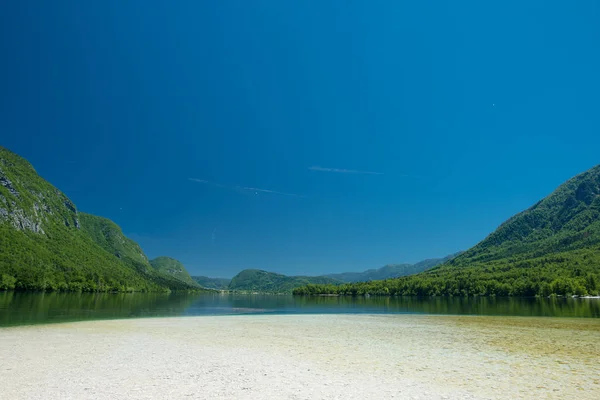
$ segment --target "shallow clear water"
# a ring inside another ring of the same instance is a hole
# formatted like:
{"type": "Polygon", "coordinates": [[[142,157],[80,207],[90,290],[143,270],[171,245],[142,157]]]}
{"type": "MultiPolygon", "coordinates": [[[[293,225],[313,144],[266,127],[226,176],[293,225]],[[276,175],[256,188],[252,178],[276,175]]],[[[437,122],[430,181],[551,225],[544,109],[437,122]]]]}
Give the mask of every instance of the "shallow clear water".
{"type": "Polygon", "coordinates": [[[0,326],[8,326],[99,319],[182,316],[248,314],[328,314],[365,313],[382,314],[403,313],[426,314],[530,316],[576,317],[600,318],[600,299],[583,299],[561,298],[550,299],[524,298],[471,298],[357,297],[294,297],[290,295],[189,294],[113,294],[0,292],[0,326]]]}

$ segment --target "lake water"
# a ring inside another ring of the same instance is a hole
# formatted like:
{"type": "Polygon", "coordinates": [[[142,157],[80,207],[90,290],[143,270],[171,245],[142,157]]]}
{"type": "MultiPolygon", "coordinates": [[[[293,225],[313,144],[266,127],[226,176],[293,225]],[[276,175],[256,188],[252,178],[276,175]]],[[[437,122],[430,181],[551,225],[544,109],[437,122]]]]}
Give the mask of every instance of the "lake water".
{"type": "Polygon", "coordinates": [[[551,299],[525,298],[448,298],[444,297],[424,298],[399,297],[296,297],[289,295],[190,294],[113,294],[0,292],[0,326],[7,326],[87,320],[151,317],[217,315],[246,314],[332,314],[362,313],[383,314],[405,313],[418,314],[485,315],[575,317],[600,318],[600,299],[555,298],[551,299]]]}

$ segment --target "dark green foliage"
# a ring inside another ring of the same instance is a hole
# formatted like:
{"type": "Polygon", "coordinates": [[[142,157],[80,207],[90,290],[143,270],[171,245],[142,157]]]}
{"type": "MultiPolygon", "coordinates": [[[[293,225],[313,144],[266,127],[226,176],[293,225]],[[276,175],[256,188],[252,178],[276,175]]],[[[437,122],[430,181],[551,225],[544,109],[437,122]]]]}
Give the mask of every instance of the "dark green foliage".
{"type": "Polygon", "coordinates": [[[408,277],[363,283],[321,286],[309,285],[295,290],[294,294],[353,294],[405,295],[500,296],[597,295],[600,291],[600,188],[600,165],[565,182],[550,195],[530,208],[510,218],[484,240],[469,250],[449,261],[420,274],[408,277]]]}
{"type": "Polygon", "coordinates": [[[596,166],[564,183],[550,195],[530,208],[514,216],[504,223],[499,228],[480,243],[452,261],[453,265],[464,265],[477,262],[514,257],[519,259],[534,258],[551,253],[588,248],[600,243],[600,166],[596,166]]]}
{"type": "Polygon", "coordinates": [[[348,272],[333,274],[328,274],[324,276],[343,282],[349,283],[350,282],[358,282],[376,280],[384,279],[408,275],[412,273],[417,273],[423,271],[413,271],[413,264],[389,264],[377,269],[371,269],[361,272],[348,272]]]}
{"type": "Polygon", "coordinates": [[[232,279],[222,278],[212,278],[204,276],[192,276],[191,278],[203,288],[221,290],[227,290],[230,283],[232,279]]]}
{"type": "Polygon", "coordinates": [[[129,260],[130,263],[138,265],[146,272],[152,268],[141,248],[136,242],[124,236],[120,227],[110,220],[105,218],[80,212],[78,214],[82,230],[86,232],[93,240],[98,245],[118,258],[129,260]]]}
{"type": "Polygon", "coordinates": [[[453,259],[464,252],[460,251],[442,258],[427,259],[414,264],[414,268],[421,270],[418,272],[422,272],[430,269],[436,266],[444,263],[448,261],[453,259]]]}
{"type": "Polygon", "coordinates": [[[454,296],[513,296],[584,295],[598,295],[600,291],[600,246],[595,248],[551,254],[538,258],[520,261],[500,260],[460,267],[448,265],[413,276],[386,280],[336,285],[308,285],[294,290],[294,294],[402,295],[423,296],[449,295],[454,296]]]}
{"type": "Polygon", "coordinates": [[[167,316],[180,315],[200,296],[206,296],[204,294],[181,292],[117,293],[51,292],[0,291],[0,327],[42,323],[42,324],[72,321],[127,318],[147,316],[167,316]]]}
{"type": "Polygon", "coordinates": [[[326,284],[339,283],[339,281],[330,278],[324,277],[292,276],[288,276],[255,269],[248,269],[242,271],[234,277],[232,279],[229,285],[229,290],[244,291],[250,291],[276,293],[289,293],[295,288],[309,284],[326,284]]]}
{"type": "Polygon", "coordinates": [[[447,261],[455,257],[461,253],[457,253],[443,258],[432,259],[428,259],[415,264],[390,264],[378,269],[372,269],[362,272],[350,272],[335,274],[329,274],[324,276],[347,283],[354,282],[362,282],[374,280],[379,280],[393,278],[415,274],[425,271],[432,268],[437,265],[447,261]]]}
{"type": "Polygon", "coordinates": [[[175,259],[168,257],[164,256],[160,256],[150,261],[150,265],[157,271],[164,274],[171,276],[191,286],[200,286],[192,278],[181,262],[175,259]]]}
{"type": "Polygon", "coordinates": [[[40,177],[26,160],[0,146],[0,290],[14,289],[19,290],[110,291],[152,291],[185,290],[193,288],[172,277],[158,273],[150,266],[145,256],[137,244],[123,236],[119,227],[109,220],[77,212],[74,204],[64,194],[40,177]]]}
{"type": "Polygon", "coordinates": [[[158,270],[153,267],[140,247],[137,243],[123,235],[121,228],[113,222],[105,218],[83,213],[78,213],[81,223],[81,228],[99,245],[105,250],[116,257],[120,261],[131,269],[135,270],[143,274],[145,278],[150,279],[154,282],[171,290],[196,290],[200,288],[193,282],[188,282],[165,271],[158,270]]]}

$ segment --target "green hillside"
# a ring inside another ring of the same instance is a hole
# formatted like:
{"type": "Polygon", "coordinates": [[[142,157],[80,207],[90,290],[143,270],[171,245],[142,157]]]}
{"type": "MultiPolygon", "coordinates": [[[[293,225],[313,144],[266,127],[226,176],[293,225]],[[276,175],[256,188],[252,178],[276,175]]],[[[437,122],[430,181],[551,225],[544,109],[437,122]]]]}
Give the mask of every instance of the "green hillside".
{"type": "Polygon", "coordinates": [[[510,218],[484,240],[454,260],[451,264],[460,265],[511,258],[520,260],[539,257],[552,253],[589,248],[600,243],[600,165],[599,165],[569,180],[556,189],[553,193],[530,208],[510,218]]]}
{"type": "Polygon", "coordinates": [[[357,282],[364,282],[374,280],[381,280],[405,276],[419,273],[432,268],[437,265],[447,261],[453,258],[460,253],[457,253],[441,258],[428,259],[414,264],[390,264],[378,269],[372,269],[362,272],[350,272],[335,274],[329,274],[324,276],[346,283],[357,282]]]}
{"type": "Polygon", "coordinates": [[[175,259],[165,256],[161,256],[149,261],[151,266],[157,271],[173,277],[192,286],[200,286],[192,278],[181,262],[175,259]]]}
{"type": "Polygon", "coordinates": [[[95,243],[116,257],[136,267],[144,272],[149,272],[152,268],[141,248],[137,243],[124,236],[120,227],[110,220],[105,218],[79,212],[78,214],[82,229],[93,239],[95,243]]]}
{"type": "MultiPolygon", "coordinates": [[[[389,264],[377,269],[371,269],[361,272],[348,272],[333,274],[328,274],[324,276],[346,283],[353,282],[360,282],[373,280],[386,279],[388,278],[402,276],[410,274],[408,271],[412,270],[413,264],[389,264]]],[[[422,271],[417,271],[413,273],[421,272],[422,271]]]]}
{"type": "Polygon", "coordinates": [[[192,276],[191,278],[203,288],[221,290],[227,290],[232,279],[222,278],[212,278],[204,276],[192,276]]]}
{"type": "Polygon", "coordinates": [[[331,278],[325,277],[293,276],[288,276],[260,270],[252,269],[245,269],[231,279],[228,289],[232,290],[241,291],[253,291],[275,293],[289,293],[295,288],[309,284],[335,284],[340,282],[331,278]]]}
{"type": "Polygon", "coordinates": [[[0,289],[37,290],[112,291],[163,291],[171,289],[189,289],[188,285],[157,273],[149,265],[138,245],[123,236],[118,226],[108,220],[78,212],[72,201],[59,190],[39,176],[28,161],[0,146],[0,289]],[[119,235],[103,234],[109,231],[118,231],[119,235]]]}
{"type": "Polygon", "coordinates": [[[529,296],[538,295],[597,295],[600,291],[600,166],[596,166],[564,183],[551,194],[528,209],[512,217],[480,243],[457,257],[426,272],[409,277],[364,283],[349,284],[338,286],[307,286],[294,290],[296,294],[328,293],[359,294],[436,295],[499,295],[529,296]]]}
{"type": "Polygon", "coordinates": [[[140,246],[134,241],[126,237],[119,226],[109,219],[79,212],[78,214],[81,222],[81,227],[94,241],[98,245],[108,252],[113,255],[130,268],[140,272],[153,281],[172,290],[181,290],[196,289],[197,285],[193,282],[189,282],[183,281],[177,277],[164,271],[154,268],[147,258],[140,246]]]}

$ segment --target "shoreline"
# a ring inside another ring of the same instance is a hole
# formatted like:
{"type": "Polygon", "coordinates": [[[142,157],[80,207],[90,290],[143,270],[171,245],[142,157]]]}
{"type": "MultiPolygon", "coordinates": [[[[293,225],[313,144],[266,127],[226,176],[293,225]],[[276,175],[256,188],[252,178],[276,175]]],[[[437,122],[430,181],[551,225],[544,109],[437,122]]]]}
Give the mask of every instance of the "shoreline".
{"type": "Polygon", "coordinates": [[[67,325],[102,323],[112,323],[140,321],[149,320],[149,321],[160,320],[175,320],[224,318],[251,317],[327,317],[385,317],[443,318],[470,319],[468,318],[494,319],[537,320],[552,319],[564,321],[569,320],[580,321],[589,321],[596,320],[600,326],[600,317],[592,316],[561,316],[537,315],[467,314],[412,312],[398,312],[376,313],[356,312],[334,313],[299,313],[257,312],[247,311],[222,314],[174,315],[145,316],[121,317],[92,318],[69,320],[48,320],[41,322],[36,322],[6,325],[0,325],[0,334],[3,330],[16,329],[22,329],[35,327],[40,328],[67,325]]]}
{"type": "Polygon", "coordinates": [[[275,315],[245,315],[151,318],[87,321],[0,328],[0,357],[3,361],[0,384],[6,397],[18,399],[101,398],[165,399],[182,397],[197,399],[222,398],[333,399],[346,398],[467,399],[563,398],[594,399],[600,396],[600,326],[598,320],[582,318],[463,316],[410,314],[380,315],[367,314],[275,315]]]}

